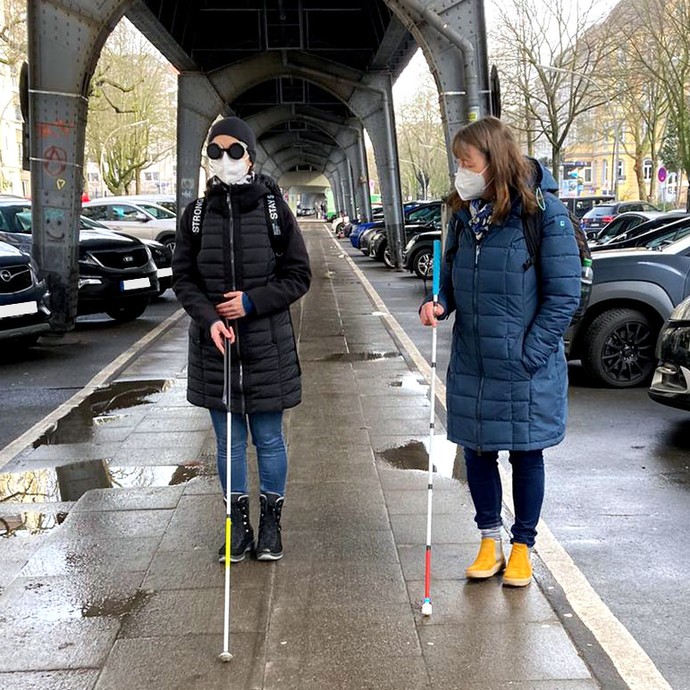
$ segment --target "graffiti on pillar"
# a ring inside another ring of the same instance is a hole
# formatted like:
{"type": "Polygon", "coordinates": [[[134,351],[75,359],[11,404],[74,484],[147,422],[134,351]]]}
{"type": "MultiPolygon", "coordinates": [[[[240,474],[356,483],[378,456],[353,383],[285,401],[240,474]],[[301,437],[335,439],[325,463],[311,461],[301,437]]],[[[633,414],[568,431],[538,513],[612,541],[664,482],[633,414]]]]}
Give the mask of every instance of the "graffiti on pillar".
{"type": "Polygon", "coordinates": [[[43,155],[43,167],[46,173],[52,177],[58,177],[64,173],[66,169],[67,153],[65,149],[54,145],[51,145],[44,150],[43,155]]]}
{"type": "Polygon", "coordinates": [[[54,122],[38,122],[37,124],[39,135],[43,138],[49,138],[53,137],[60,138],[64,138],[70,135],[73,128],[74,130],[74,124],[63,120],[58,120],[54,122]]]}
{"type": "Polygon", "coordinates": [[[44,210],[44,219],[46,231],[46,237],[55,242],[62,242],[65,238],[65,210],[58,208],[45,207],[44,210]]]}
{"type": "Polygon", "coordinates": [[[56,180],[56,186],[58,190],[63,190],[66,185],[66,180],[61,178],[60,178],[56,180]]]}

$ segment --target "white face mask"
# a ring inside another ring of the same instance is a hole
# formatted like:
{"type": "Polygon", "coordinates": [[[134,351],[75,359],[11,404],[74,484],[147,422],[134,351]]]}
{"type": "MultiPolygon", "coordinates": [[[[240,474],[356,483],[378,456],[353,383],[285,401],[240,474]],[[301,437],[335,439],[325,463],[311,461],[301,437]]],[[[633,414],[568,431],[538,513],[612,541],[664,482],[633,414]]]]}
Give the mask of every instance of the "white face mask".
{"type": "Polygon", "coordinates": [[[229,157],[226,152],[218,159],[210,159],[210,169],[213,175],[228,185],[236,184],[242,182],[246,178],[249,169],[247,163],[244,159],[237,160],[229,157]]]}
{"type": "Polygon", "coordinates": [[[462,200],[468,201],[478,199],[482,197],[486,189],[487,185],[483,175],[488,166],[480,173],[478,173],[462,167],[458,169],[455,179],[455,187],[462,200]]]}

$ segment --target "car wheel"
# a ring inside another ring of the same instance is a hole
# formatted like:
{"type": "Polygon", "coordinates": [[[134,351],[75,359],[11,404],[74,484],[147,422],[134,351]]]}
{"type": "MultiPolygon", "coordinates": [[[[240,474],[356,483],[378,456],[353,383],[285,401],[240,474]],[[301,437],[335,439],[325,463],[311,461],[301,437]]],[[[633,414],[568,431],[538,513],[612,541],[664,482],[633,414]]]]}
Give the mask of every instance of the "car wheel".
{"type": "Polygon", "coordinates": [[[111,318],[120,323],[128,322],[136,319],[144,313],[148,304],[148,300],[143,301],[137,301],[111,307],[105,311],[111,318]]]}
{"type": "Polygon", "coordinates": [[[384,255],[388,245],[387,241],[383,240],[375,252],[373,252],[372,256],[376,261],[380,262],[384,262],[384,255]]]}
{"type": "Polygon", "coordinates": [[[431,249],[427,248],[423,248],[415,254],[411,261],[412,268],[417,277],[424,280],[430,278],[433,270],[433,258],[431,249]]]}
{"type": "Polygon", "coordinates": [[[651,378],[656,364],[655,347],[658,333],[651,321],[646,315],[634,309],[621,308],[607,311],[596,317],[590,325],[583,339],[582,362],[587,373],[600,382],[612,388],[629,388],[642,385],[651,378]]]}
{"type": "Polygon", "coordinates": [[[389,248],[387,246],[383,255],[383,261],[386,266],[391,269],[396,268],[389,248]]]}
{"type": "Polygon", "coordinates": [[[174,252],[176,244],[175,238],[176,237],[172,236],[163,239],[162,242],[165,246],[170,248],[171,252],[175,253],[174,252]]]}

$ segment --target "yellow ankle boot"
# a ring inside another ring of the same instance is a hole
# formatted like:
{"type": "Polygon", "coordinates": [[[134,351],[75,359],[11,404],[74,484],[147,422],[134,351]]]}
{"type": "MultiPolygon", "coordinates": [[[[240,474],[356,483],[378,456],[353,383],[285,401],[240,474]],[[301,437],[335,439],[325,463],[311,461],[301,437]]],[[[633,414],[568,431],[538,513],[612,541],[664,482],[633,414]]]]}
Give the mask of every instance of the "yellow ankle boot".
{"type": "Polygon", "coordinates": [[[466,569],[465,574],[468,579],[488,579],[497,573],[505,567],[505,560],[500,540],[496,540],[492,538],[483,538],[480,547],[478,554],[473,564],[466,569]]]}
{"type": "Polygon", "coordinates": [[[508,586],[517,587],[523,587],[529,584],[532,578],[532,568],[530,562],[530,551],[527,545],[519,543],[513,543],[509,560],[503,576],[503,584],[508,586]]]}

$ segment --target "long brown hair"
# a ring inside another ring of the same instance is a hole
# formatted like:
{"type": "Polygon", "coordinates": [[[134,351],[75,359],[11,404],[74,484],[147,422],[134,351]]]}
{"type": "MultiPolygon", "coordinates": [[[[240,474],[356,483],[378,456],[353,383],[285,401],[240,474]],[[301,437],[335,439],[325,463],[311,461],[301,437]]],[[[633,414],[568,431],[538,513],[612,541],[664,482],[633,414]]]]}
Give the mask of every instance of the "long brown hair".
{"type": "MultiPolygon", "coordinates": [[[[515,195],[521,200],[524,211],[529,214],[537,211],[537,201],[532,186],[533,172],[528,161],[521,152],[513,136],[511,129],[497,118],[489,116],[478,120],[463,127],[454,136],[452,144],[453,154],[457,159],[461,158],[463,146],[472,145],[488,159],[488,176],[495,191],[493,218],[494,222],[501,223],[508,217],[515,195]]],[[[448,202],[454,212],[468,206],[468,202],[462,200],[454,188],[448,198],[448,202]]]]}

